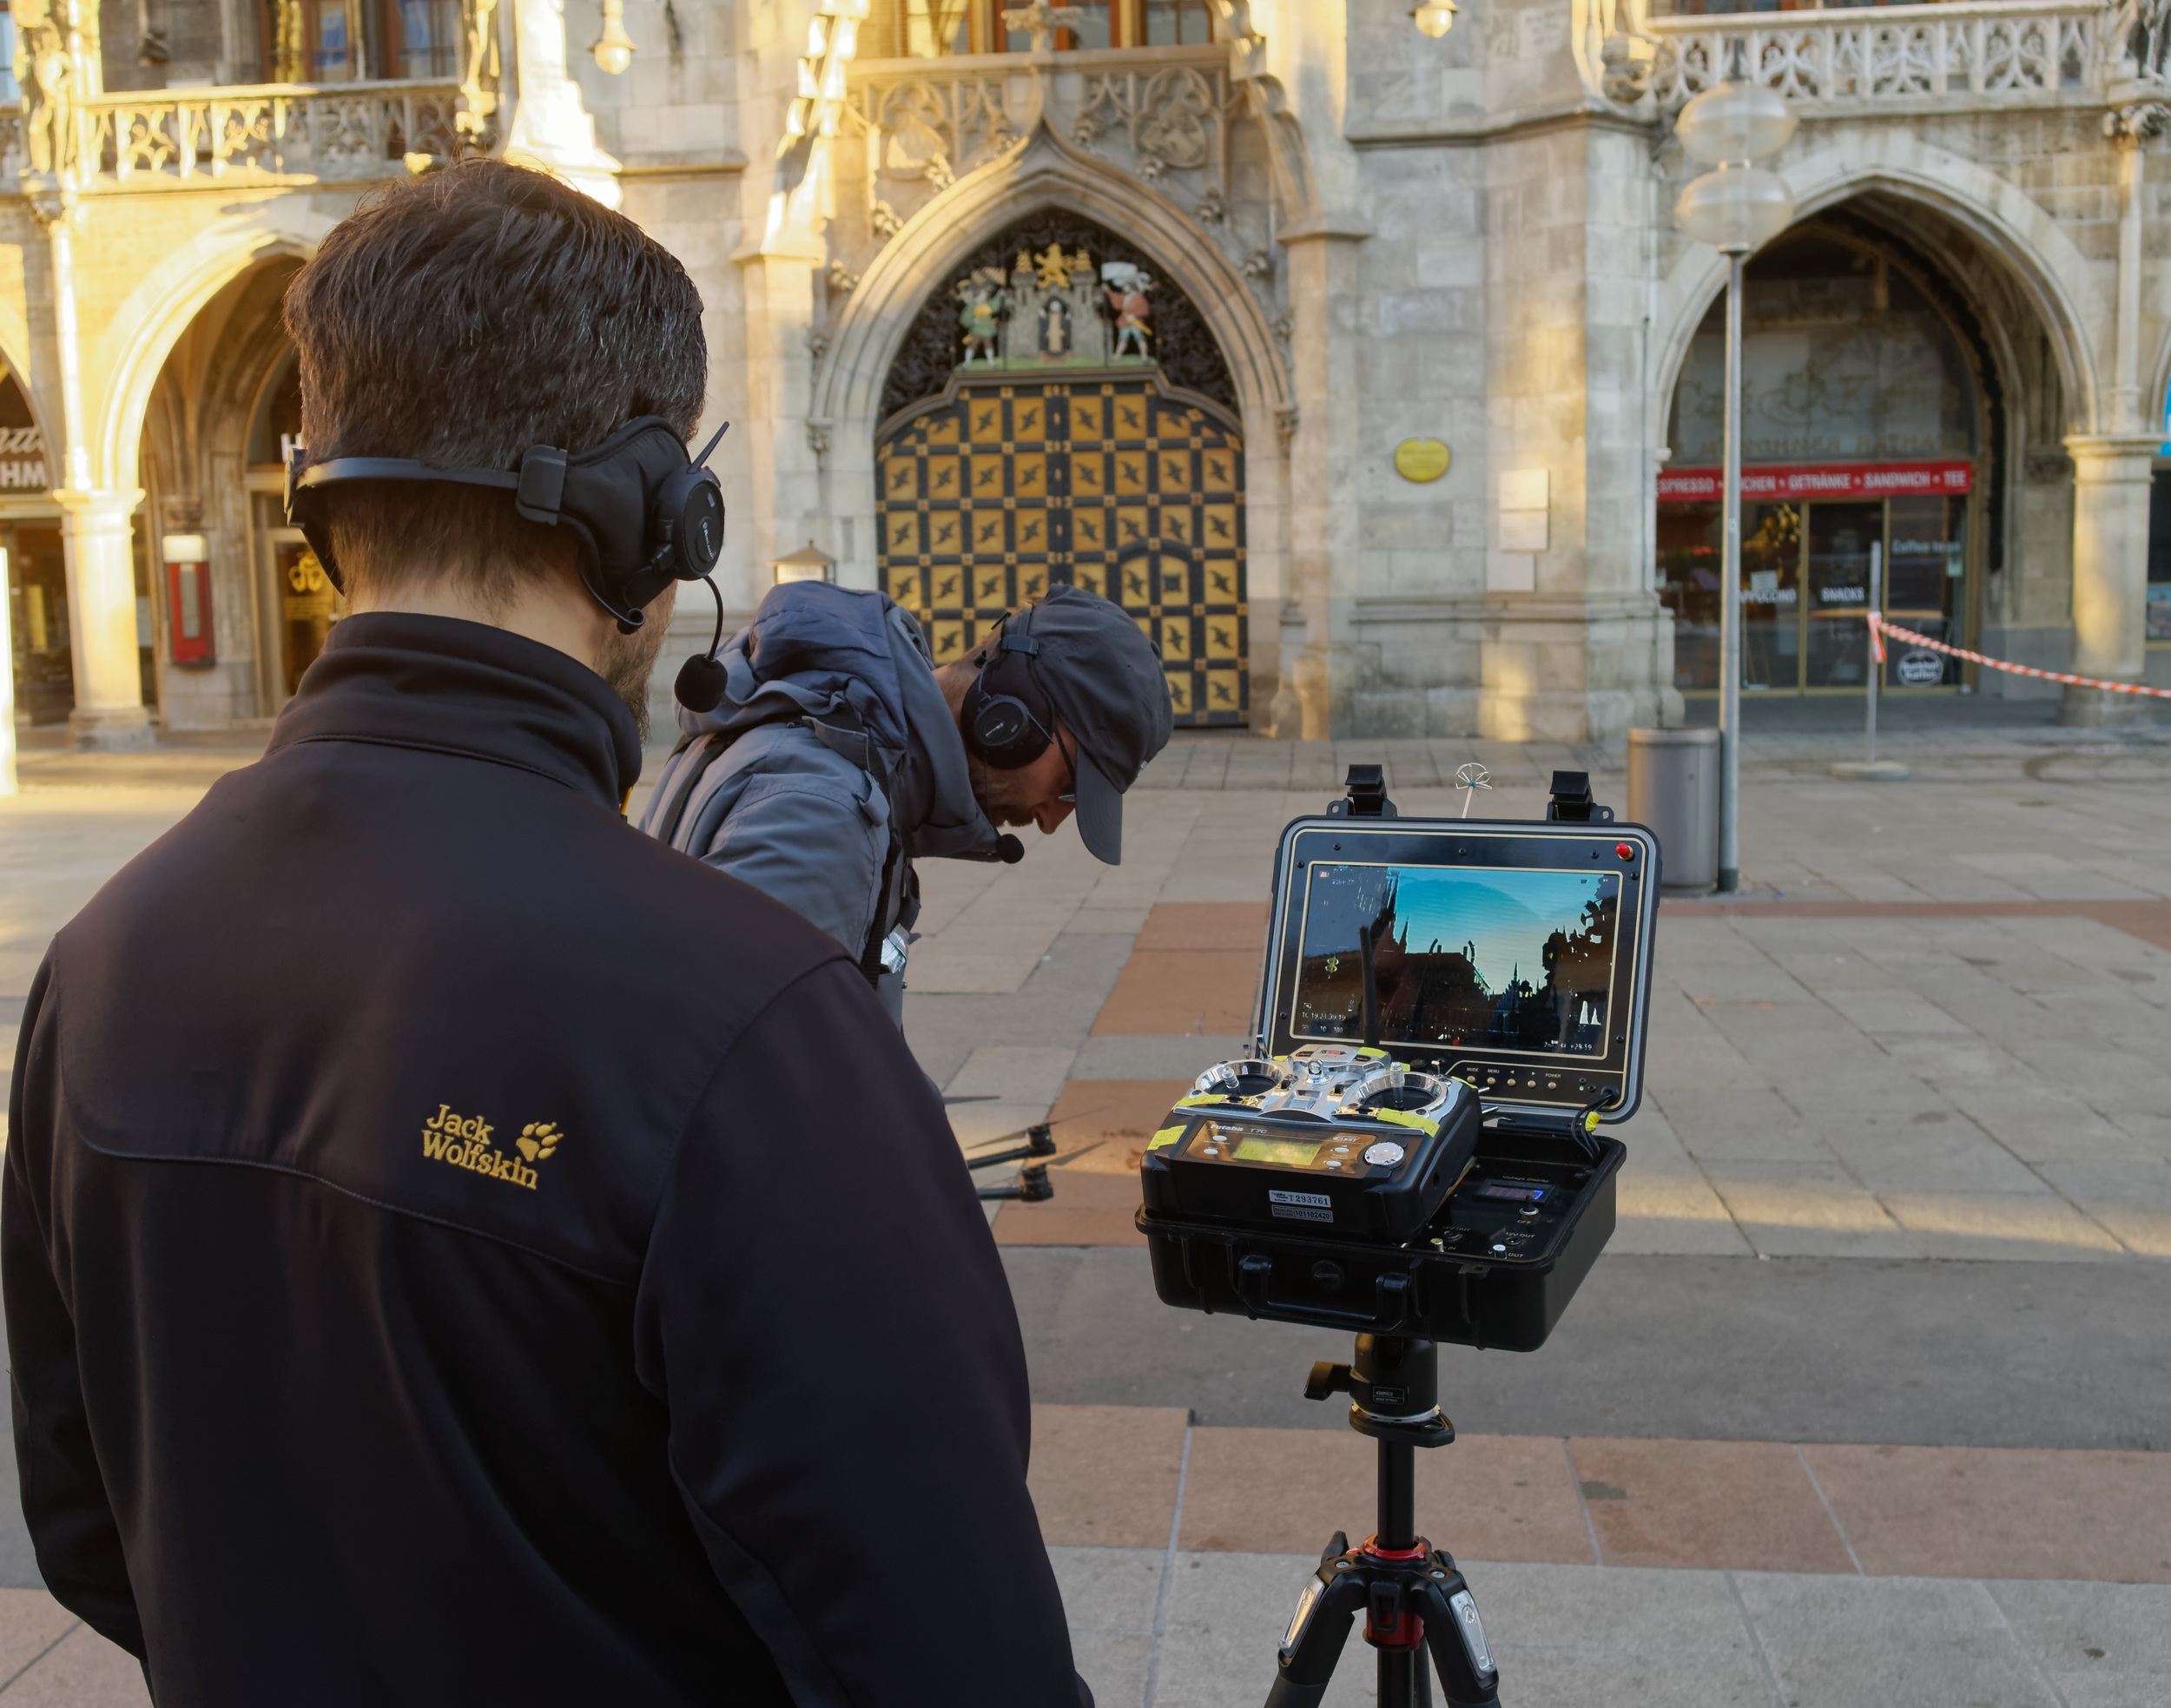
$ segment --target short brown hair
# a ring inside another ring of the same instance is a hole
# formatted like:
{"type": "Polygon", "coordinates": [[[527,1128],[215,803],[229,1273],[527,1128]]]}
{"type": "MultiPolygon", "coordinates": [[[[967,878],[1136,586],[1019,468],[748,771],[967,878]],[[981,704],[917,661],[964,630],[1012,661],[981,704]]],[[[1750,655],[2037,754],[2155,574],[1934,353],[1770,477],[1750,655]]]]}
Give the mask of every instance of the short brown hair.
{"type": "MultiPolygon", "coordinates": [[[[700,297],[680,262],[633,222],[544,173],[493,160],[472,160],[399,185],[374,197],[333,230],[286,293],[285,322],[298,347],[303,434],[311,464],[346,457],[410,457],[436,466],[514,469],[526,447],[540,443],[577,452],[598,443],[630,419],[656,414],[690,437],[701,413],[707,366],[700,297]]],[[[359,582],[379,589],[433,563],[472,567],[485,600],[503,600],[519,580],[567,557],[571,542],[556,529],[518,518],[510,496],[471,487],[373,482],[325,489],[322,501],[330,547],[352,594],[359,582]]]]}

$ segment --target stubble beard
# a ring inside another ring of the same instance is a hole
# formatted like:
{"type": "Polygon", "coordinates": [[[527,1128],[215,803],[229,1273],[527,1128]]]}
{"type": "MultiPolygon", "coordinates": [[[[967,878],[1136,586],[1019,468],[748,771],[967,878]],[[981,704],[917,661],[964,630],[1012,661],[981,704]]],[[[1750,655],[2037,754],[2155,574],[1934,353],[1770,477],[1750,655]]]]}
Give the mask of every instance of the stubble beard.
{"type": "Polygon", "coordinates": [[[675,582],[645,608],[643,623],[630,635],[612,629],[597,658],[597,671],[631,712],[644,745],[650,732],[649,689],[655,665],[664,642],[675,607],[676,590],[675,582]]]}
{"type": "Polygon", "coordinates": [[[1023,809],[1019,799],[1018,772],[999,770],[973,756],[969,761],[969,775],[973,797],[986,817],[996,827],[1015,828],[1034,823],[1032,814],[1023,809]]]}

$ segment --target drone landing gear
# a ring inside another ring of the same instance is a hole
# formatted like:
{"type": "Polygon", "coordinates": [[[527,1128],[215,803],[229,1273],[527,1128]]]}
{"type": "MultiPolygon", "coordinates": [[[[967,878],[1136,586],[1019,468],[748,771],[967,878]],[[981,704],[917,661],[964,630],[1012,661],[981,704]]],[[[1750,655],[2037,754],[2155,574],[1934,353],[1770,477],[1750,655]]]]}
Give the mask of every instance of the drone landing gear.
{"type": "Polygon", "coordinates": [[[1414,1452],[1452,1442],[1454,1429],[1436,1403],[1436,1349],[1430,1341],[1361,1334],[1352,1365],[1316,1363],[1306,1385],[1306,1397],[1321,1400],[1339,1390],[1351,1393],[1350,1426],[1376,1440],[1378,1458],[1377,1531],[1355,1548],[1339,1531],[1331,1538],[1284,1636],[1267,1708],[1318,1708],[1359,1610],[1365,1613],[1364,1640],[1377,1651],[1378,1708],[1430,1708],[1430,1671],[1437,1669],[1449,1708],[1497,1708],[1497,1672],[1471,1593],[1451,1557],[1415,1533],[1414,1452]]]}
{"type": "Polygon", "coordinates": [[[982,1201],[1007,1200],[1043,1203],[1054,1197],[1053,1185],[1048,1179],[1046,1158],[1055,1155],[1057,1148],[1048,1123],[1039,1123],[1006,1138],[1026,1138],[1027,1144],[992,1154],[967,1157],[967,1170],[976,1171],[1016,1161],[1024,1163],[1014,1184],[1003,1187],[979,1187],[976,1193],[982,1201]]]}

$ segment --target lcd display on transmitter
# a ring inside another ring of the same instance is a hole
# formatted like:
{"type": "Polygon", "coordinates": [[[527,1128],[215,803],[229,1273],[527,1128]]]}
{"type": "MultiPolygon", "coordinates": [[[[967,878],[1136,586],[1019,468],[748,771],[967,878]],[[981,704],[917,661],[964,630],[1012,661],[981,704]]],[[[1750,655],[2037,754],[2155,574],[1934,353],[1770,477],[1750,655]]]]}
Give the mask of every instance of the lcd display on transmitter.
{"type": "Polygon", "coordinates": [[[1316,1159],[1326,1141],[1309,1142],[1253,1137],[1246,1137],[1235,1146],[1232,1155],[1238,1161],[1270,1163],[1300,1168],[1308,1167],[1316,1159]]]}
{"type": "Polygon", "coordinates": [[[1301,933],[1289,1020],[1293,1037],[1311,1039],[1353,1040],[1362,1035],[1364,1004],[1359,927],[1370,927],[1380,1042],[1389,1045],[1521,1052],[1586,1060],[1605,1056],[1615,979],[1615,944],[1623,879],[1619,870],[1416,867],[1317,861],[1304,876],[1301,933]]]}

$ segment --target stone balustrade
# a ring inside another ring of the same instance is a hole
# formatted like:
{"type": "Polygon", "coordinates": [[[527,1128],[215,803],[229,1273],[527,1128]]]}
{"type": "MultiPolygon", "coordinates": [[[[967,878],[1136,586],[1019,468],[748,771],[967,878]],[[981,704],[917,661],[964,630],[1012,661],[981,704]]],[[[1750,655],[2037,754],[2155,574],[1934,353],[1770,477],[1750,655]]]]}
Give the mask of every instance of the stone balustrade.
{"type": "MultiPolygon", "coordinates": [[[[223,180],[347,181],[382,177],[410,153],[451,159],[459,151],[460,85],[449,82],[379,81],[318,86],[285,84],[113,93],[84,100],[69,115],[78,127],[76,183],[83,194],[223,180]]],[[[0,122],[0,154],[18,173],[25,164],[24,118],[18,111],[0,122]]]]}
{"type": "MultiPolygon", "coordinates": [[[[1633,91],[1654,94],[1662,108],[1675,106],[1739,68],[1792,100],[1844,110],[2036,106],[2099,100],[2116,53],[2116,10],[2099,0],[1948,0],[1943,3],[1859,7],[1838,10],[1645,18],[1640,29],[1644,51],[1627,64],[1611,51],[1607,56],[1633,91]]],[[[1610,76],[1608,92],[1619,99],[1623,92],[1610,76]]]]}

